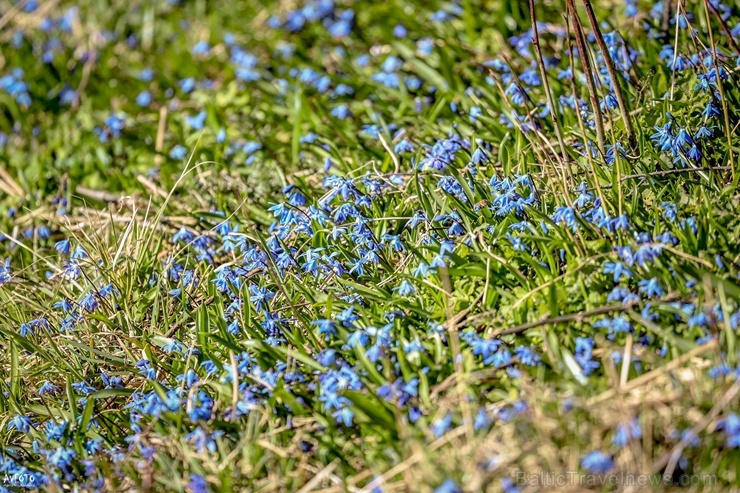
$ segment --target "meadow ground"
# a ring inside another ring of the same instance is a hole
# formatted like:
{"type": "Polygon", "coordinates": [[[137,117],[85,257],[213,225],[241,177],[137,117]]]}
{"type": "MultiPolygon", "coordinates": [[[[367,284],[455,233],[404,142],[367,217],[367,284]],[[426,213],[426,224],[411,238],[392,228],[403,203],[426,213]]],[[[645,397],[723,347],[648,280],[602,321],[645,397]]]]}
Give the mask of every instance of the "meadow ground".
{"type": "Polygon", "coordinates": [[[740,3],[736,0],[553,0],[369,1],[165,0],[1,0],[0,16],[0,491],[414,491],[439,493],[497,491],[722,491],[740,489],[740,389],[737,336],[740,323],[740,136],[740,3]]]}

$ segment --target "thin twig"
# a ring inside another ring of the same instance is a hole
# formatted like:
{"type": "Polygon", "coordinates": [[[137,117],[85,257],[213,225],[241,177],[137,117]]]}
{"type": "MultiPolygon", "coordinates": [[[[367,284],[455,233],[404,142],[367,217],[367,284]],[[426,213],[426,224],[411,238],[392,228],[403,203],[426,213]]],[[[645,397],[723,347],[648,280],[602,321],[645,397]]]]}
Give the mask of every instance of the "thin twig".
{"type": "Polygon", "coordinates": [[[7,24],[28,4],[30,0],[21,0],[21,1],[13,5],[10,10],[0,17],[0,31],[7,24]]]}
{"type": "Polygon", "coordinates": [[[628,310],[632,306],[628,305],[608,305],[587,311],[552,317],[544,317],[538,320],[500,330],[493,334],[494,337],[519,333],[534,328],[545,325],[551,325],[567,322],[583,322],[594,316],[614,312],[619,312],[628,310]]]}
{"type": "Polygon", "coordinates": [[[671,70],[671,78],[670,101],[672,102],[674,97],[676,74],[676,62],[678,54],[679,26],[679,19],[681,8],[681,4],[682,0],[677,0],[676,10],[675,25],[676,23],[673,51],[673,56],[671,70]]]}
{"type": "Polygon", "coordinates": [[[575,77],[575,62],[573,54],[573,49],[571,41],[570,30],[569,15],[563,15],[566,27],[566,34],[570,68],[571,72],[569,78],[574,105],[575,112],[585,147],[585,153],[601,202],[606,207],[609,203],[605,199],[601,190],[599,177],[595,168],[595,163],[588,145],[589,140],[586,135],[585,125],[580,110],[580,99],[576,90],[575,77]]]}
{"type": "Polygon", "coordinates": [[[155,166],[160,166],[162,159],[161,153],[163,148],[167,124],[168,109],[167,105],[161,105],[159,113],[159,118],[156,137],[155,142],[155,152],[157,153],[154,159],[155,166]]]}
{"type": "Polygon", "coordinates": [[[567,5],[571,16],[577,47],[586,79],[591,105],[593,108],[599,151],[603,157],[605,154],[605,143],[603,119],[598,99],[593,75],[593,71],[587,50],[585,38],[575,6],[574,0],[567,0],[567,5]]]}
{"type": "Polygon", "coordinates": [[[108,192],[107,191],[91,189],[81,185],[78,185],[75,189],[75,193],[88,198],[102,202],[111,203],[116,203],[120,201],[124,198],[123,196],[108,192]]]}
{"type": "Polygon", "coordinates": [[[665,0],[663,3],[662,15],[661,24],[662,35],[664,40],[668,40],[670,25],[670,20],[671,0],[665,0]]]}
{"type": "Polygon", "coordinates": [[[614,62],[610,54],[600,29],[590,1],[591,0],[582,0],[597,43],[602,52],[603,58],[612,83],[612,89],[614,92],[625,127],[627,133],[628,141],[632,150],[637,149],[637,142],[631,118],[627,108],[623,93],[620,84],[619,79],[614,62]]]}
{"type": "Polygon", "coordinates": [[[670,453],[665,455],[653,465],[653,471],[658,472],[665,466],[664,474],[671,477],[681,457],[683,451],[699,433],[709,425],[719,414],[725,407],[727,407],[740,391],[740,380],[736,380],[735,382],[716,405],[696,424],[672,450],[670,453]]]}
{"type": "MultiPolygon", "coordinates": [[[[544,325],[551,325],[567,322],[583,322],[594,316],[615,312],[623,312],[629,310],[638,304],[637,300],[626,304],[601,306],[592,310],[552,317],[544,317],[538,320],[503,329],[494,333],[494,337],[518,333],[544,325]]],[[[672,301],[677,297],[678,292],[670,293],[660,300],[662,302],[672,301]]]]}
{"type": "Polygon", "coordinates": [[[4,166],[0,166],[0,185],[2,185],[5,192],[9,195],[24,196],[24,191],[7,171],[4,166]]]}
{"type": "Polygon", "coordinates": [[[712,3],[713,2],[707,2],[707,6],[710,8],[717,18],[721,25],[730,43],[733,47],[738,55],[740,55],[740,48],[735,41],[731,32],[725,21],[712,3]]]}
{"type": "MultiPolygon", "coordinates": [[[[716,339],[713,339],[707,343],[696,347],[666,364],[647,373],[645,373],[629,381],[619,389],[619,393],[627,393],[647,384],[662,375],[672,371],[700,354],[716,348],[718,343],[716,339]]],[[[586,405],[589,407],[613,398],[618,393],[616,389],[610,389],[589,400],[586,405]]]]}
{"type": "MultiPolygon", "coordinates": [[[[717,166],[715,167],[692,168],[664,170],[652,172],[627,175],[623,176],[620,181],[624,181],[637,178],[644,178],[684,173],[711,171],[724,171],[733,169],[733,166],[717,166]]],[[[608,189],[612,187],[612,184],[601,185],[602,188],[608,189]]]]}
{"type": "Polygon", "coordinates": [[[529,5],[533,36],[533,42],[538,60],[539,69],[546,95],[551,118],[557,137],[564,164],[569,175],[570,175],[570,169],[567,163],[569,161],[564,141],[558,120],[555,106],[547,77],[541,50],[539,39],[534,0],[529,0],[529,5]]]}
{"type": "Polygon", "coordinates": [[[723,87],[721,75],[717,60],[717,51],[713,36],[713,32],[709,15],[708,0],[704,0],[705,11],[708,31],[713,55],[712,57],[716,80],[721,99],[725,126],[725,132],[727,140],[727,147],[729,158],[729,163],[733,166],[732,171],[733,185],[737,185],[738,176],[736,173],[731,139],[732,131],[730,123],[728,106],[723,87]]]}

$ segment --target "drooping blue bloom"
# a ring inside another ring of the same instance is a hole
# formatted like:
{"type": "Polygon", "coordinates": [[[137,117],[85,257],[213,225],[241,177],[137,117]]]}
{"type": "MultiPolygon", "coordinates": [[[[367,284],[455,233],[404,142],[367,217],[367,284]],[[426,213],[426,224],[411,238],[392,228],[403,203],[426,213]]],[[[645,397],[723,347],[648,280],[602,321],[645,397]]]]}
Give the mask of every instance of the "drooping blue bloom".
{"type": "Polygon", "coordinates": [[[638,282],[639,290],[642,293],[651,298],[663,296],[664,292],[659,283],[659,280],[655,277],[649,280],[642,280],[638,282]]]}
{"type": "Polygon", "coordinates": [[[207,114],[204,110],[193,116],[186,116],[184,120],[186,125],[190,128],[197,131],[203,129],[205,121],[207,114]]]}
{"type": "Polygon", "coordinates": [[[632,272],[627,268],[622,264],[624,263],[618,261],[614,262],[609,261],[604,263],[603,270],[602,272],[605,274],[613,274],[613,282],[618,282],[622,277],[627,278],[632,278],[632,272]]]}
{"type": "Polygon", "coordinates": [[[588,376],[601,366],[598,361],[593,361],[592,356],[592,352],[595,344],[593,338],[583,337],[577,337],[575,343],[575,358],[582,370],[583,376],[588,376]]]}
{"type": "Polygon", "coordinates": [[[366,331],[359,329],[354,332],[350,334],[349,338],[347,340],[347,347],[352,348],[359,346],[363,348],[368,346],[370,340],[366,331]]]}
{"type": "Polygon", "coordinates": [[[434,490],[434,493],[462,493],[462,491],[452,479],[446,479],[443,483],[434,490]]]}
{"type": "Polygon", "coordinates": [[[423,346],[418,339],[413,339],[403,346],[403,350],[405,354],[411,355],[421,353],[425,351],[423,346]]]}
{"type": "Polygon", "coordinates": [[[195,88],[195,80],[192,78],[186,78],[179,81],[179,85],[182,92],[186,94],[191,93],[195,88]]]}
{"type": "Polygon", "coordinates": [[[64,239],[57,242],[54,246],[57,251],[63,255],[67,255],[70,253],[71,249],[70,242],[68,239],[64,239]]]}
{"type": "Polygon", "coordinates": [[[311,324],[318,327],[318,332],[320,335],[324,335],[326,340],[330,340],[338,334],[336,324],[333,320],[321,319],[320,320],[312,321],[311,324]]]}
{"type": "Polygon", "coordinates": [[[145,90],[139,93],[136,98],[136,104],[142,107],[146,107],[150,105],[152,101],[152,96],[150,92],[145,90]]]}
{"type": "Polygon", "coordinates": [[[612,440],[612,443],[620,448],[625,446],[631,440],[635,440],[641,438],[642,434],[642,430],[640,426],[639,422],[636,418],[629,421],[625,422],[619,424],[612,440]]]}
{"type": "Polygon", "coordinates": [[[612,318],[606,317],[596,322],[592,323],[592,327],[597,328],[606,328],[611,337],[612,336],[618,333],[627,333],[632,332],[632,327],[628,319],[625,316],[621,315],[612,318]]]}
{"type": "Polygon", "coordinates": [[[443,417],[433,422],[431,426],[431,430],[435,438],[439,438],[450,430],[452,422],[452,414],[448,413],[443,417]]]}
{"type": "Polygon", "coordinates": [[[726,437],[726,446],[729,448],[740,448],[740,416],[734,413],[731,413],[718,422],[716,429],[724,433],[726,437]]]}
{"type": "Polygon", "coordinates": [[[209,42],[202,40],[198,42],[193,46],[192,53],[195,55],[202,55],[208,52],[210,48],[209,42]]]}
{"type": "Polygon", "coordinates": [[[393,31],[394,35],[394,37],[399,38],[405,38],[407,34],[407,30],[404,26],[399,24],[395,26],[393,31]]]}
{"type": "Polygon", "coordinates": [[[88,256],[84,249],[81,245],[77,245],[79,246],[76,246],[72,253],[71,258],[74,260],[79,260],[88,258],[88,256]]]}
{"type": "Polygon", "coordinates": [[[268,290],[264,287],[260,287],[254,284],[250,284],[249,288],[250,294],[250,301],[255,304],[256,311],[262,311],[263,303],[268,303],[275,295],[275,293],[268,290]]]}
{"type": "Polygon", "coordinates": [[[81,306],[87,311],[92,313],[96,311],[100,306],[100,304],[95,294],[91,292],[86,295],[80,302],[80,306],[81,306]]]}
{"type": "Polygon", "coordinates": [[[425,262],[420,262],[418,266],[413,270],[412,275],[416,278],[420,277],[425,278],[430,274],[435,274],[436,270],[427,265],[425,262]]]}
{"type": "Polygon", "coordinates": [[[1,286],[9,282],[12,278],[10,266],[10,259],[6,258],[2,264],[0,264],[0,286],[1,286]]]}
{"type": "Polygon", "coordinates": [[[502,367],[508,365],[511,361],[511,354],[509,350],[502,347],[497,350],[484,359],[483,363],[487,366],[502,367]]]}
{"type": "Polygon", "coordinates": [[[208,493],[209,490],[207,480],[202,476],[197,474],[191,473],[189,482],[188,486],[190,493],[208,493]]]}
{"type": "Polygon", "coordinates": [[[183,146],[178,144],[179,145],[174,146],[168,155],[172,158],[176,160],[183,160],[185,157],[187,153],[187,149],[183,146]]]}
{"type": "Polygon", "coordinates": [[[59,387],[48,381],[44,381],[37,391],[38,394],[41,395],[52,394],[56,393],[59,389],[59,387]]]}
{"type": "Polygon", "coordinates": [[[399,286],[393,288],[392,291],[396,293],[400,296],[409,296],[414,293],[416,289],[412,283],[405,279],[404,279],[399,286]]]}
{"type": "Polygon", "coordinates": [[[531,366],[538,366],[541,364],[541,360],[538,354],[530,347],[523,346],[519,346],[514,349],[514,353],[524,365],[531,366]]]}
{"type": "Polygon", "coordinates": [[[180,342],[174,339],[170,339],[163,347],[162,345],[162,350],[166,353],[170,354],[175,352],[184,353],[185,346],[180,342]]]}
{"type": "Polygon", "coordinates": [[[18,414],[15,414],[9,421],[6,428],[7,431],[16,430],[23,433],[28,433],[33,425],[31,419],[26,416],[18,414]]]}
{"type": "Polygon", "coordinates": [[[597,474],[603,474],[608,472],[614,468],[614,462],[612,457],[600,451],[596,450],[589,453],[581,459],[581,466],[589,472],[597,474]]]}

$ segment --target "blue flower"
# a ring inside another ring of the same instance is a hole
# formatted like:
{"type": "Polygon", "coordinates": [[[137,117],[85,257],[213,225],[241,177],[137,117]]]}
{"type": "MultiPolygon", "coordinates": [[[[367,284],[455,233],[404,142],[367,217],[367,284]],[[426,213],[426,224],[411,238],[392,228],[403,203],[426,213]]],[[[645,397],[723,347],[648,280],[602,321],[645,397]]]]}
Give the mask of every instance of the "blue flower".
{"type": "Polygon", "coordinates": [[[450,430],[452,422],[452,415],[449,413],[444,416],[444,417],[437,420],[431,425],[431,430],[435,437],[435,438],[439,438],[450,430]]]}
{"type": "Polygon", "coordinates": [[[276,294],[268,290],[264,287],[259,287],[251,283],[249,287],[250,295],[250,301],[255,304],[256,311],[262,311],[262,304],[270,301],[276,294]]]}
{"type": "Polygon", "coordinates": [[[531,366],[539,366],[541,363],[541,359],[531,347],[519,346],[514,349],[514,353],[524,365],[531,366]]]}
{"type": "Polygon", "coordinates": [[[399,24],[395,26],[393,31],[394,37],[399,38],[405,38],[407,35],[407,30],[404,26],[399,24]]]}
{"type": "Polygon", "coordinates": [[[72,259],[77,260],[89,258],[87,254],[81,245],[78,245],[74,250],[71,256],[72,259]]]}
{"type": "Polygon", "coordinates": [[[78,455],[72,448],[57,447],[52,451],[46,452],[46,459],[49,464],[60,469],[65,469],[69,468],[73,459],[78,455]]]}
{"type": "Polygon", "coordinates": [[[424,347],[418,339],[414,339],[409,342],[403,346],[403,350],[405,354],[411,355],[425,352],[424,351],[424,347]]]}
{"type": "Polygon", "coordinates": [[[54,248],[60,253],[64,255],[68,255],[70,253],[71,249],[70,242],[68,239],[57,241],[59,242],[55,243],[54,248]]]}
{"type": "Polygon", "coordinates": [[[592,338],[584,337],[578,337],[575,341],[575,359],[580,366],[584,375],[587,376],[600,367],[600,363],[592,360],[592,353],[594,345],[594,341],[592,338]]]}
{"type": "Polygon", "coordinates": [[[334,117],[343,120],[347,118],[351,114],[347,105],[345,104],[341,104],[331,110],[330,114],[334,117]]]}
{"type": "Polygon", "coordinates": [[[170,339],[166,344],[161,347],[164,352],[169,354],[175,352],[184,353],[185,346],[180,342],[174,339],[170,339]]]}
{"type": "Polygon", "coordinates": [[[618,316],[611,318],[607,317],[593,323],[591,327],[598,328],[606,328],[611,338],[618,333],[627,333],[632,332],[632,327],[626,316],[618,316]]]}
{"type": "Polygon", "coordinates": [[[179,85],[183,93],[187,94],[191,92],[195,89],[195,80],[192,78],[186,78],[179,81],[179,85]]]}
{"type": "Polygon", "coordinates": [[[203,129],[205,121],[207,114],[205,111],[200,111],[197,115],[193,116],[186,116],[184,121],[186,125],[194,130],[199,130],[203,129]]]}
{"type": "Polygon", "coordinates": [[[193,47],[192,52],[195,55],[201,55],[205,54],[209,51],[210,47],[209,43],[206,41],[200,40],[202,41],[197,42],[193,47]]]}
{"type": "Polygon", "coordinates": [[[462,493],[462,491],[452,479],[446,479],[443,483],[434,490],[434,493],[462,493]]]}
{"type": "Polygon", "coordinates": [[[503,478],[501,481],[502,489],[504,493],[520,493],[520,488],[516,486],[514,482],[509,478],[507,477],[508,478],[503,478]]]}
{"type": "Polygon", "coordinates": [[[351,426],[353,422],[354,413],[350,408],[346,406],[332,413],[332,415],[337,421],[342,423],[346,426],[351,426]]]}
{"type": "Polygon", "coordinates": [[[152,96],[150,92],[145,90],[139,93],[136,98],[136,104],[142,107],[145,107],[150,105],[152,101],[152,96]]]}
{"type": "Polygon", "coordinates": [[[612,457],[598,450],[591,452],[581,459],[581,463],[582,467],[589,472],[597,474],[603,474],[608,472],[614,468],[614,462],[612,457]]]}
{"type": "Polygon", "coordinates": [[[41,395],[52,394],[56,393],[59,389],[59,387],[48,381],[44,381],[37,391],[38,394],[41,395]]]}
{"type": "Polygon", "coordinates": [[[403,139],[397,143],[394,148],[394,153],[398,154],[407,153],[413,152],[415,150],[413,145],[406,139],[403,139]]]}
{"type": "Polygon", "coordinates": [[[658,279],[655,277],[649,280],[642,280],[638,282],[639,290],[642,293],[651,298],[663,296],[664,293],[659,283],[658,279]]]}
{"type": "Polygon", "coordinates": [[[496,351],[484,359],[483,363],[487,366],[502,367],[509,364],[511,361],[511,354],[508,349],[504,348],[500,348],[496,351]]]}
{"type": "Polygon", "coordinates": [[[89,312],[93,312],[97,310],[100,306],[100,305],[95,294],[91,292],[84,297],[80,302],[80,304],[85,310],[89,312]]]}
{"type": "Polygon", "coordinates": [[[740,448],[740,416],[732,412],[731,414],[719,421],[716,430],[724,432],[726,438],[726,446],[729,448],[740,448]]]}
{"type": "Polygon", "coordinates": [[[393,288],[392,291],[396,293],[401,296],[408,296],[414,293],[416,289],[413,284],[408,281],[404,279],[399,286],[393,288]]]}
{"type": "Polygon", "coordinates": [[[179,144],[172,148],[172,149],[169,154],[170,157],[177,160],[181,160],[184,159],[187,153],[187,149],[183,146],[179,144]]]}
{"type": "Polygon", "coordinates": [[[347,347],[352,348],[359,346],[360,347],[367,347],[369,344],[369,338],[367,333],[363,329],[359,329],[352,333],[351,333],[347,341],[347,347]]]}
{"type": "Polygon", "coordinates": [[[34,333],[33,329],[30,323],[22,323],[20,327],[19,333],[21,337],[26,337],[29,335],[33,335],[34,333]]]}
{"type": "Polygon", "coordinates": [[[23,433],[28,433],[32,425],[31,419],[26,416],[18,414],[11,418],[7,425],[7,432],[14,429],[23,433]]]}
{"type": "Polygon", "coordinates": [[[148,82],[152,81],[154,76],[154,72],[152,69],[146,68],[140,72],[138,76],[139,80],[146,82],[148,82]]]}
{"type": "Polygon", "coordinates": [[[190,474],[190,481],[188,484],[188,488],[190,489],[190,493],[208,493],[208,483],[204,477],[198,474],[190,474]]]}
{"type": "Polygon", "coordinates": [[[487,427],[490,425],[491,421],[486,411],[485,407],[480,407],[476,416],[474,420],[474,430],[478,431],[487,427]]]}
{"type": "Polygon", "coordinates": [[[632,272],[623,265],[623,263],[618,261],[614,262],[605,262],[603,268],[603,274],[613,274],[613,281],[617,282],[623,277],[628,278],[632,277],[632,272]]]}
{"type": "Polygon", "coordinates": [[[323,319],[312,321],[311,324],[318,327],[318,332],[320,335],[324,335],[326,340],[329,340],[334,337],[338,334],[336,323],[331,320],[323,319]]]}
{"type": "Polygon", "coordinates": [[[625,422],[619,424],[612,440],[612,443],[620,448],[625,446],[631,439],[639,439],[642,435],[642,431],[638,419],[632,419],[632,420],[625,422]]]}
{"type": "Polygon", "coordinates": [[[12,278],[10,266],[10,258],[5,259],[3,264],[0,264],[0,286],[1,286],[9,282],[12,278]]]}

